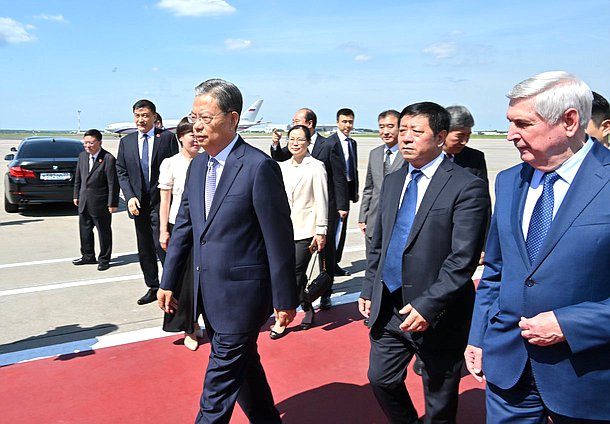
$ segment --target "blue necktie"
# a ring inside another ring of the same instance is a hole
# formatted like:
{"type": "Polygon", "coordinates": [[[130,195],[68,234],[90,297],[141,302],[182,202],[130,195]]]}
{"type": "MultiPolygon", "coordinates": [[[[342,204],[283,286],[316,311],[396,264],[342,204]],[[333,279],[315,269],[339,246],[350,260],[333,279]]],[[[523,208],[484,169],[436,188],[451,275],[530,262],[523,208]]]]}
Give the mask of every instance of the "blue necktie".
{"type": "Polygon", "coordinates": [[[418,193],[417,183],[422,174],[421,170],[416,169],[411,172],[411,180],[407,186],[402,203],[398,211],[397,216],[392,232],[391,238],[386,253],[385,261],[382,276],[382,280],[391,293],[402,287],[402,264],[403,254],[410,231],[412,225],[415,217],[418,193]]]}
{"type": "Polygon", "coordinates": [[[205,218],[207,219],[212,204],[216,189],[216,181],[217,177],[216,172],[216,164],[218,163],[216,159],[212,157],[210,157],[208,162],[208,166],[206,179],[205,190],[205,218]]]}
{"type": "Polygon", "coordinates": [[[543,177],[543,190],[541,195],[535,205],[531,218],[528,229],[526,244],[527,251],[530,263],[534,262],[541,248],[551,225],[553,217],[554,201],[554,193],[553,184],[561,177],[555,172],[545,173],[543,177]]]}
{"type": "Polygon", "coordinates": [[[143,134],[144,141],[142,147],[142,154],[140,162],[141,168],[143,174],[143,178],[146,190],[147,192],[150,188],[149,171],[149,155],[148,134],[143,134]]]}

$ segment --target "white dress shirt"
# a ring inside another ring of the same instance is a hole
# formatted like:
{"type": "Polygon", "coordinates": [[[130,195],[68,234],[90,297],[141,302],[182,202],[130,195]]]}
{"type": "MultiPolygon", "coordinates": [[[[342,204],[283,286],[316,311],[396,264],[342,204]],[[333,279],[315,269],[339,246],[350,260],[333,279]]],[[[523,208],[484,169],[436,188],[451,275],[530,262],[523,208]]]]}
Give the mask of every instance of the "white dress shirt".
{"type": "Polygon", "coordinates": [[[228,146],[227,146],[220,152],[214,157],[218,163],[216,166],[216,188],[218,187],[226,161],[233,147],[238,139],[238,135],[237,134],[228,146]]]}
{"type": "MultiPolygon", "coordinates": [[[[154,127],[147,133],[148,135],[148,157],[149,161],[148,174],[148,179],[150,182],[150,170],[152,163],[152,159],[153,149],[155,137],[155,132],[154,127]]],[[[142,157],[143,146],[144,140],[144,133],[138,132],[138,149],[140,160],[142,157]]]]}
{"type": "MultiPolygon", "coordinates": [[[[418,194],[416,209],[416,213],[417,213],[424,195],[429,185],[431,180],[441,163],[444,159],[444,155],[440,154],[438,157],[421,168],[420,169],[423,175],[419,179],[417,182],[418,194]]],[[[403,185],[401,200],[400,204],[402,204],[408,183],[411,181],[411,173],[415,168],[409,163],[409,173],[403,185]]]]}

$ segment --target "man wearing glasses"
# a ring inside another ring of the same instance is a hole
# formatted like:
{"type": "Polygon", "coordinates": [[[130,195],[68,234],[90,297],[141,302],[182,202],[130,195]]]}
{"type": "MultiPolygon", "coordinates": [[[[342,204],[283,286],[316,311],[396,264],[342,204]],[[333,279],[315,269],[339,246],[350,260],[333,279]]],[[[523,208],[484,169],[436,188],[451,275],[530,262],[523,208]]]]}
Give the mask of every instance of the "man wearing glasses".
{"type": "Polygon", "coordinates": [[[116,161],[112,154],[102,148],[102,134],[96,129],[91,129],[84,133],[83,143],[85,151],[80,154],[75,175],[75,180],[73,201],[79,212],[79,228],[81,257],[73,261],[73,265],[93,264],[97,263],[99,271],[108,270],[112,249],[112,236],[111,223],[112,213],[117,211],[119,192],[119,185],[116,172],[116,161]],[[93,227],[97,228],[100,244],[100,253],[97,261],[95,253],[93,227]]]}

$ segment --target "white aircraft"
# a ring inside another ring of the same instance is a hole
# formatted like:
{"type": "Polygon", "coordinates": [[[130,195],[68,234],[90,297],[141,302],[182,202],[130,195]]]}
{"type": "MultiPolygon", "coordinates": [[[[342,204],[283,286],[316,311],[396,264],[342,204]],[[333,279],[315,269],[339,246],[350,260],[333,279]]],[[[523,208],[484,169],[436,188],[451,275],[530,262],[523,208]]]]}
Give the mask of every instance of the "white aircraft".
{"type": "MultiPolygon", "coordinates": [[[[256,120],[256,118],[263,102],[263,99],[258,99],[241,115],[238,127],[238,131],[242,131],[256,125],[267,123],[260,120],[256,120]]],[[[106,132],[110,132],[122,135],[135,132],[137,129],[134,122],[122,122],[120,123],[110,123],[105,129],[106,132]]],[[[170,119],[162,121],[166,130],[173,131],[174,132],[180,120],[178,119],[170,119]]]]}

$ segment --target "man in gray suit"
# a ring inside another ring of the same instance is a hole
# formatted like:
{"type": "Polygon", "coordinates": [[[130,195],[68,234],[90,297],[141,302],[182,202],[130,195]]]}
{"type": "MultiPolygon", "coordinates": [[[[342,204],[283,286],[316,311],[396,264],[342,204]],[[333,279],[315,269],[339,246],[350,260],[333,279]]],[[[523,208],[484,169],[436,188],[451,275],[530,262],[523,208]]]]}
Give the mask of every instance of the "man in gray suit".
{"type": "Polygon", "coordinates": [[[359,215],[359,226],[365,238],[366,252],[367,258],[376,220],[380,194],[383,181],[386,175],[399,169],[405,164],[404,160],[398,149],[398,124],[399,112],[392,109],[383,112],[379,114],[378,118],[379,136],[385,144],[375,148],[370,151],[365,184],[363,191],[359,215]]]}

